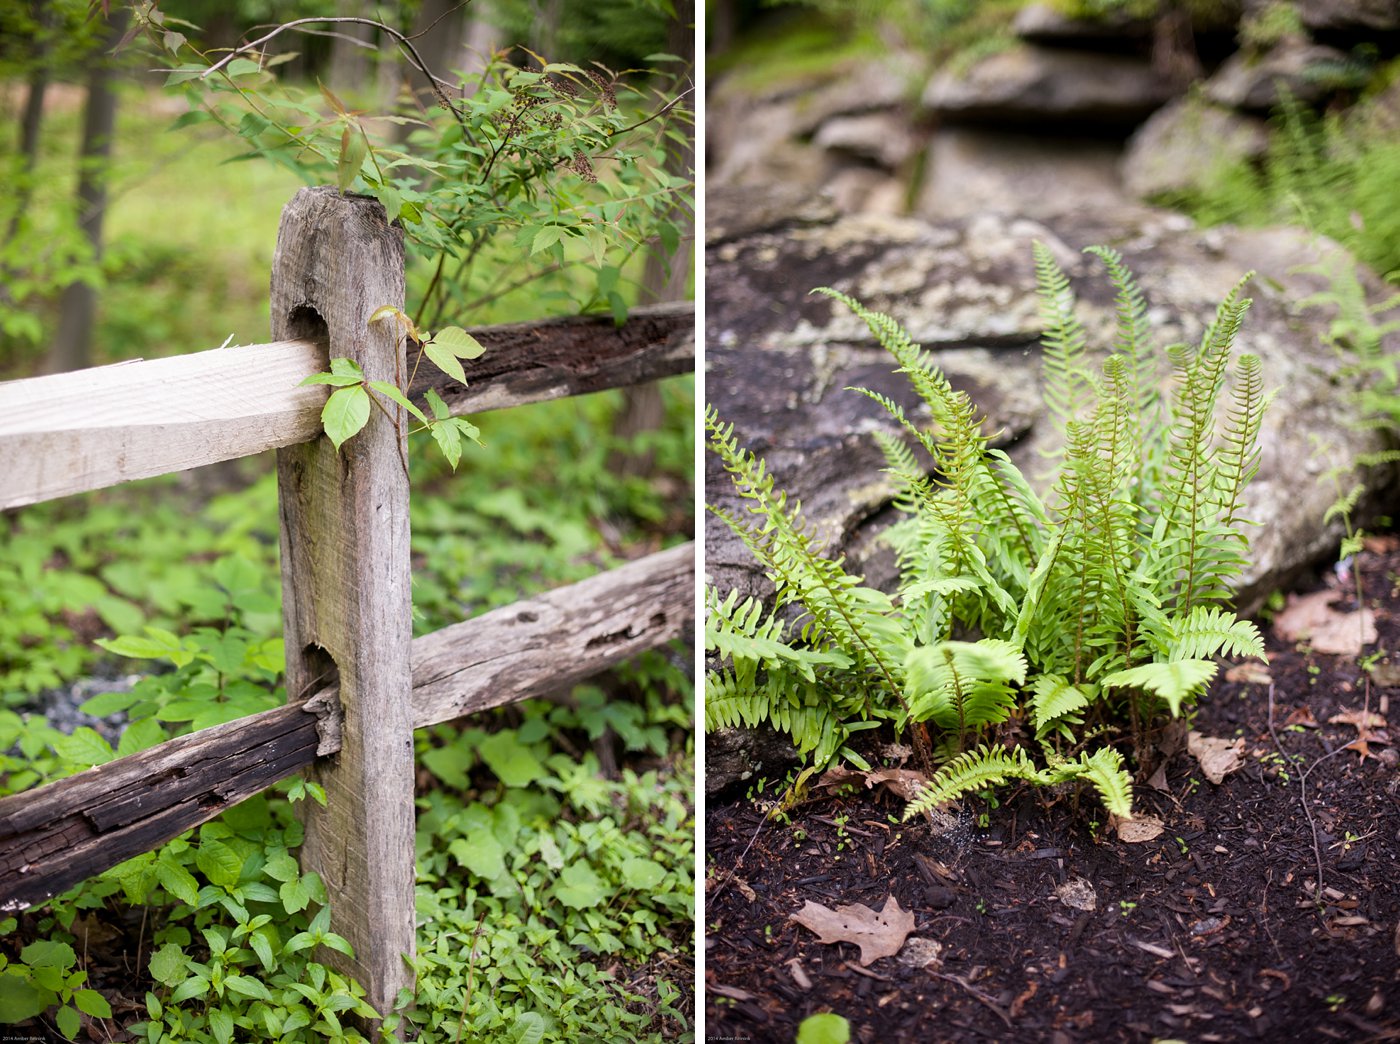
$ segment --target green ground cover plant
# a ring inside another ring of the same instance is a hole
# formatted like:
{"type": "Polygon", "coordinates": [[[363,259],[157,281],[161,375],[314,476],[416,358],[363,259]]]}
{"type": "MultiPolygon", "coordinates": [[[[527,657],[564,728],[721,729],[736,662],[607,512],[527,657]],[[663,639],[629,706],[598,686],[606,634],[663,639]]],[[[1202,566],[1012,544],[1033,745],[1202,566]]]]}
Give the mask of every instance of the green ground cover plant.
{"type": "Polygon", "coordinates": [[[1132,779],[1123,750],[1143,769],[1158,725],[1189,711],[1217,670],[1216,656],[1264,656],[1258,629],[1228,611],[1229,584],[1247,562],[1241,495],[1258,464],[1257,440],[1266,400],[1259,358],[1242,353],[1231,368],[1232,347],[1249,305],[1241,282],[1227,295],[1198,345],[1155,346],[1142,293],[1116,251],[1093,247],[1117,293],[1117,335],[1101,371],[1092,373],[1069,282],[1044,246],[1035,245],[1035,262],[1045,324],[1044,395],[1049,417],[1063,437],[1049,494],[1042,498],[1003,452],[989,448],[981,417],[895,322],[834,291],[825,291],[863,319],[932,412],[932,428],[917,426],[890,398],[857,388],[889,411],[906,437],[879,434],[900,509],[909,517],[887,533],[902,569],[895,596],[863,585],[839,560],[823,556],[763,462],[745,449],[712,409],[707,414],[711,450],[722,460],[744,505],[742,511],[711,508],[753,552],[777,590],[774,609],[712,590],[707,593],[706,647],[720,662],[707,678],[706,727],[768,724],[789,735],[815,772],[837,757],[869,767],[850,741],[853,734],[887,723],[910,735],[928,782],[905,815],[1017,780],[1045,786],[1074,782],[1091,786],[1111,813],[1130,816],[1132,779]]]}

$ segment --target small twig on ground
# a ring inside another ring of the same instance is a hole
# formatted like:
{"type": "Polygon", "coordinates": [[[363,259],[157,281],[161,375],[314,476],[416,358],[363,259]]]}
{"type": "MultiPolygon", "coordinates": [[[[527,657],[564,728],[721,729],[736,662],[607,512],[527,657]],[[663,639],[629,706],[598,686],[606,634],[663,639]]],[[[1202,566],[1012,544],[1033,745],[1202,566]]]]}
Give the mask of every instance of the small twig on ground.
{"type": "Polygon", "coordinates": [[[749,851],[752,847],[768,818],[767,813],[761,815],[758,827],[734,864],[729,873],[716,887],[710,899],[716,899],[728,885],[732,882],[749,851]]]}
{"type": "Polygon", "coordinates": [[[972,997],[982,1003],[995,1013],[1006,1025],[1009,1029],[1014,1028],[1010,1016],[989,996],[959,977],[940,972],[931,972],[933,976],[960,986],[972,997]]]}
{"type": "MultiPolygon", "coordinates": [[[[1307,800],[1306,779],[1307,774],[1327,757],[1320,759],[1299,777],[1300,791],[1300,802],[1310,827],[1317,874],[1315,885],[1314,901],[1320,904],[1322,900],[1323,884],[1323,870],[1320,846],[1316,824],[1307,800]]],[[[1268,688],[1268,730],[1278,752],[1287,761],[1287,755],[1277,735],[1274,724],[1274,686],[1271,682],[1268,688]]]]}

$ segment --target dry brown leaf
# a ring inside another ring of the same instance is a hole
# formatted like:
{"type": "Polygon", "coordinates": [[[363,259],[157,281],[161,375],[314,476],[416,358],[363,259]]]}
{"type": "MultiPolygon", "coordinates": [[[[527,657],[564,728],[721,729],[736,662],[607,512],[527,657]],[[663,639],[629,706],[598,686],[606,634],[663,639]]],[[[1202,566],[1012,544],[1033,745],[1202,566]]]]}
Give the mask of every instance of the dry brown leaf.
{"type": "Polygon", "coordinates": [[[1055,889],[1055,894],[1061,903],[1074,909],[1085,911],[1094,911],[1097,906],[1097,896],[1092,884],[1086,879],[1082,877],[1071,877],[1055,889]]]}
{"type": "Polygon", "coordinates": [[[1227,682],[1261,685],[1272,685],[1273,679],[1266,665],[1252,660],[1234,665],[1227,670],[1224,677],[1227,682]]]}
{"type": "Polygon", "coordinates": [[[808,900],[800,911],[790,915],[791,919],[813,931],[822,943],[851,942],[860,947],[860,965],[867,966],[877,959],[898,953],[915,926],[913,914],[900,908],[897,900],[892,894],[879,912],[860,904],[838,906],[835,910],[808,900]]]}
{"type": "Polygon", "coordinates": [[[1194,731],[1188,736],[1188,751],[1198,762],[1204,775],[1213,783],[1220,784],[1226,776],[1242,767],[1245,761],[1244,753],[1245,742],[1242,737],[1234,740],[1208,737],[1194,731]]]}
{"type": "Polygon", "coordinates": [[[927,777],[921,772],[903,769],[884,769],[868,773],[866,777],[868,788],[881,783],[898,797],[906,801],[913,801],[928,782],[927,777]]]}
{"type": "Polygon", "coordinates": [[[1350,725],[1358,730],[1358,738],[1345,746],[1358,752],[1363,763],[1367,757],[1380,758],[1369,749],[1372,742],[1385,745],[1391,742],[1385,727],[1387,723],[1385,718],[1378,714],[1361,710],[1349,710],[1335,715],[1328,719],[1329,723],[1350,725]]]}
{"type": "Polygon", "coordinates": [[[1128,819],[1121,819],[1117,817],[1110,817],[1110,823],[1120,840],[1126,843],[1141,843],[1155,839],[1163,833],[1164,825],[1159,817],[1149,814],[1141,814],[1128,819]]]}
{"type": "Polygon", "coordinates": [[[1305,704],[1291,711],[1284,723],[1286,727],[1297,726],[1316,729],[1320,727],[1310,707],[1305,704]]]}
{"type": "Polygon", "coordinates": [[[1366,643],[1376,642],[1377,636],[1373,612],[1364,608],[1357,612],[1344,612],[1332,608],[1331,604],[1341,596],[1338,591],[1322,590],[1305,595],[1288,595],[1286,608],[1274,618],[1273,627],[1276,634],[1287,642],[1306,640],[1314,651],[1327,654],[1358,655],[1366,643]]]}

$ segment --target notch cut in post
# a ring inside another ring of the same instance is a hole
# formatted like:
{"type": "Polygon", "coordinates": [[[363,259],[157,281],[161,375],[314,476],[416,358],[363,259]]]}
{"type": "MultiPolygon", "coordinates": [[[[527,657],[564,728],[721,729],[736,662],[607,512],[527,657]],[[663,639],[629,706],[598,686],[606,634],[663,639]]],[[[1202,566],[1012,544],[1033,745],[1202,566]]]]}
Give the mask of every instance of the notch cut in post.
{"type": "MultiPolygon", "coordinates": [[[[414,828],[408,479],[403,467],[405,421],[400,408],[381,398],[386,411],[372,410],[366,428],[337,450],[326,436],[278,451],[278,471],[288,693],[316,691],[331,666],[338,673],[343,716],[340,754],[307,772],[327,790],[327,808],[304,802],[303,869],[320,873],[330,898],[332,930],[351,941],[354,959],[329,951],[322,958],[336,962],[366,986],[368,1003],[387,1016],[400,989],[412,986],[412,974],[403,958],[414,949],[414,828]]],[[[405,356],[397,324],[367,322],[381,305],[404,306],[403,234],[388,225],[379,202],[321,187],[300,190],[283,211],[271,279],[272,335],[308,335],[319,320],[331,357],[355,360],[368,379],[401,383],[405,356]]]]}

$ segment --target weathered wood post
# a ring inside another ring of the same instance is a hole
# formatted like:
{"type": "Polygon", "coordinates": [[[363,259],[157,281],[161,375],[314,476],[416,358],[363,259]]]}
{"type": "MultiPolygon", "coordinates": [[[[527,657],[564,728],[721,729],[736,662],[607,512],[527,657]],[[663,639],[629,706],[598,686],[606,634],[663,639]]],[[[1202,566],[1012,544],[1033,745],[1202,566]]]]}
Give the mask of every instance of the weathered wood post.
{"type": "MultiPolygon", "coordinates": [[[[369,1003],[387,1015],[400,988],[412,985],[412,973],[402,958],[414,949],[414,827],[410,641],[409,485],[405,469],[404,424],[400,409],[381,397],[389,415],[373,408],[366,428],[337,451],[327,436],[277,451],[288,695],[296,699],[339,678],[341,751],[309,772],[327,791],[325,810],[309,800],[302,804],[306,833],[301,865],[322,875],[330,899],[332,930],[347,938],[355,950],[353,961],[327,951],[366,986],[369,1003]]],[[[405,301],[402,232],[389,226],[379,202],[320,187],[300,189],[282,214],[271,280],[271,322],[273,339],[325,338],[329,357],[354,359],[369,379],[399,382],[405,369],[400,327],[393,321],[368,324],[375,309],[405,301]]]]}

